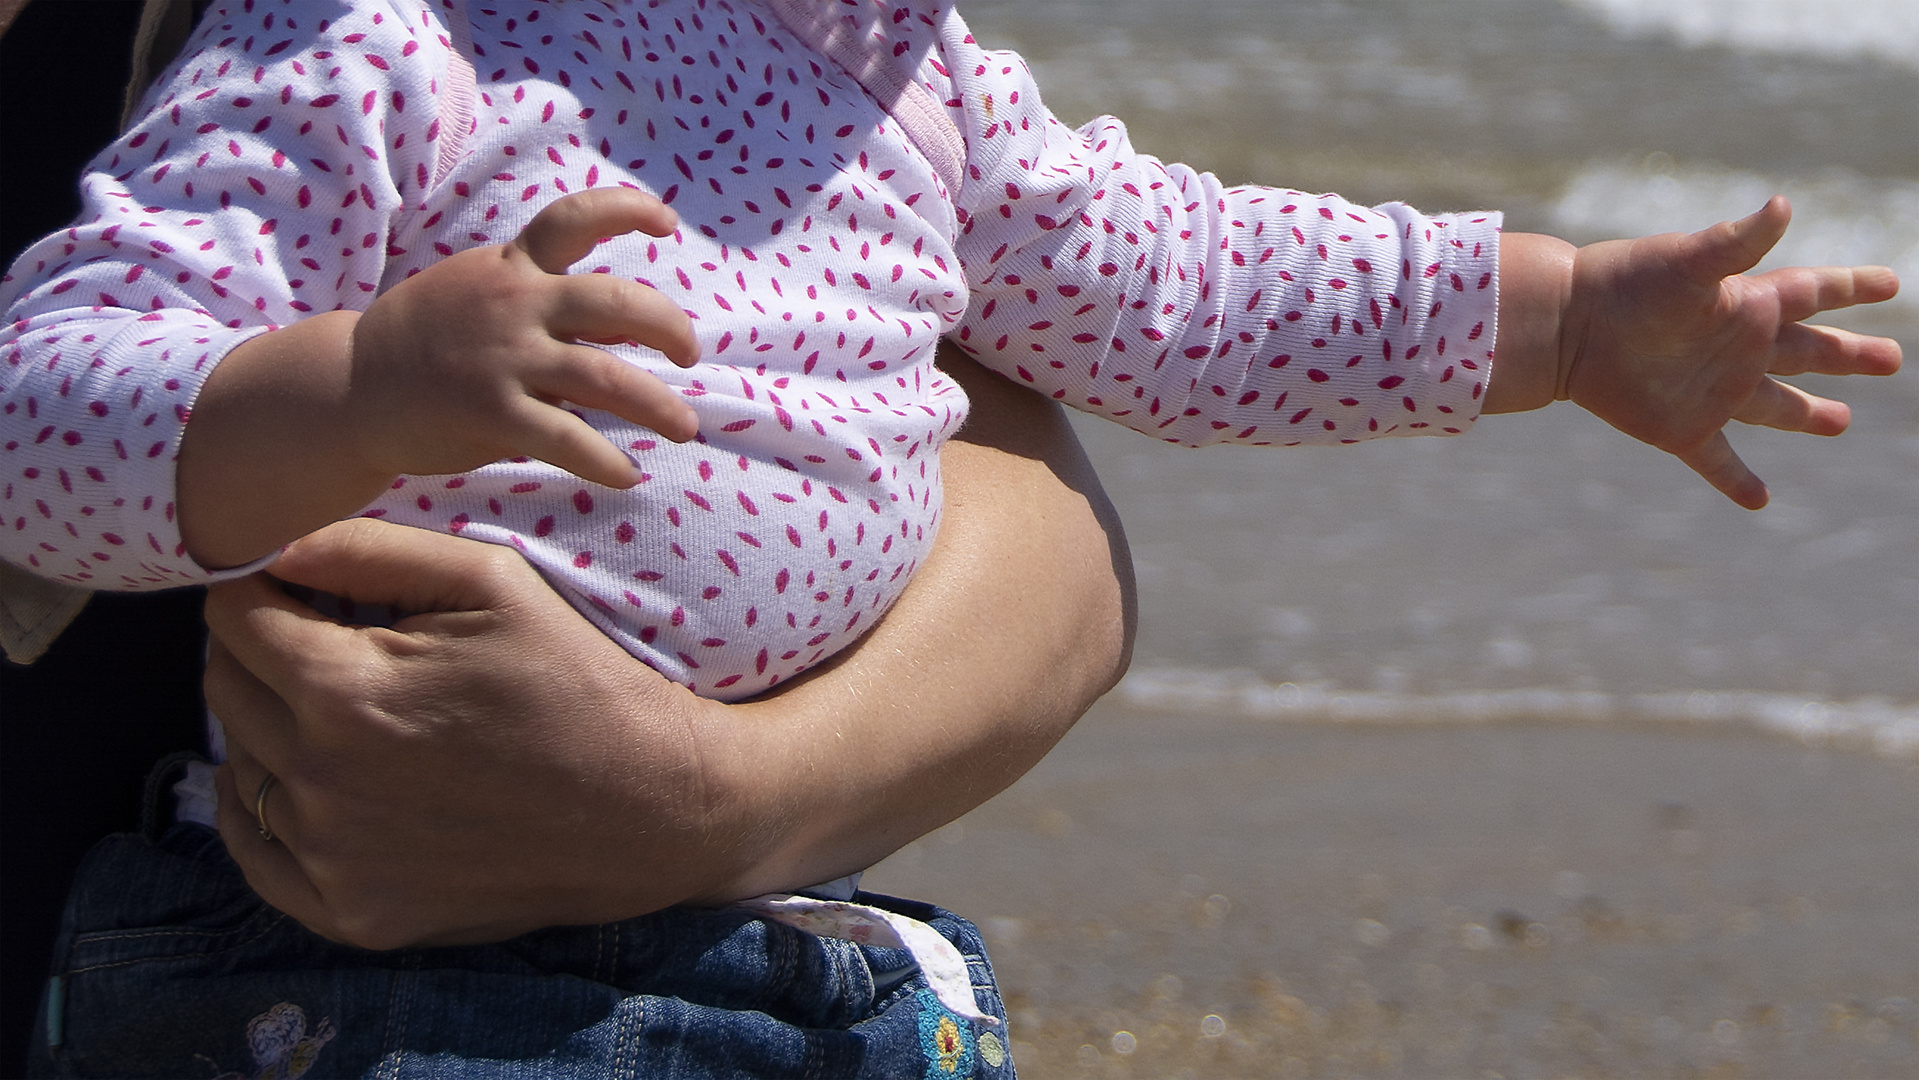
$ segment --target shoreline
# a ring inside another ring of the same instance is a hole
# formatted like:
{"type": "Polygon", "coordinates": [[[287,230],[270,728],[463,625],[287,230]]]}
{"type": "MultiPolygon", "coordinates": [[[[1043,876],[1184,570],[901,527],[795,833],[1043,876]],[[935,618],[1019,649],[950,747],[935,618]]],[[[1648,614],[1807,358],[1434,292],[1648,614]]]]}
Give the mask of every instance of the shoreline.
{"type": "Polygon", "coordinates": [[[1356,690],[1312,683],[1269,682],[1247,671],[1195,672],[1173,667],[1132,670],[1109,695],[1118,707],[1137,712],[1197,712],[1269,722],[1312,725],[1443,726],[1471,727],[1504,724],[1619,724],[1690,730],[1735,730],[1786,738],[1804,747],[1873,755],[1889,761],[1919,762],[1919,704],[1901,704],[1877,694],[1839,701],[1801,695],[1732,690],[1701,690],[1660,693],[1624,693],[1536,687],[1426,693],[1356,690]]]}
{"type": "Polygon", "coordinates": [[[1016,1060],[1028,1077],[1564,1075],[1919,1076],[1919,907],[1904,884],[1919,879],[1919,763],[1809,746],[1735,726],[1503,721],[1468,724],[1298,723],[1140,708],[1112,699],[1097,706],[1042,765],[999,798],[873,868],[864,887],[934,901],[974,919],[991,946],[1010,1013],[1016,1060]]]}

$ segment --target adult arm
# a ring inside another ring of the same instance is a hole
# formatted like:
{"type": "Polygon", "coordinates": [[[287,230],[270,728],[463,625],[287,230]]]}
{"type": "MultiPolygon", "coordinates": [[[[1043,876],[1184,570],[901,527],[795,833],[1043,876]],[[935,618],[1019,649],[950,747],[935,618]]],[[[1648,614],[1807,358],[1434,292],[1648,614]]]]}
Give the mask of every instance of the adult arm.
{"type": "Polygon", "coordinates": [[[222,835],[261,896],[323,935],[370,947],[499,939],[545,925],[608,921],[683,902],[714,902],[832,878],[859,868],[980,803],[1024,773],[1124,670],[1132,632],[1131,574],[1118,524],[1058,408],[952,359],[945,362],[975,398],[974,420],[946,450],[947,507],[935,553],[881,625],[833,663],[770,699],[731,707],[696,698],[631,659],[578,616],[509,550],[364,520],[335,525],[293,546],[275,567],[276,576],[358,599],[429,612],[387,629],[342,626],[287,598],[270,578],[255,575],[210,590],[208,700],[227,727],[231,764],[221,772],[222,835]],[[261,840],[251,810],[266,771],[278,777],[266,807],[278,841],[261,840]]]}
{"type": "Polygon", "coordinates": [[[1131,566],[1121,525],[1059,407],[1007,382],[948,349],[939,362],[972,398],[972,420],[943,451],[946,506],[933,556],[882,624],[828,670],[777,696],[738,706],[730,716],[774,741],[779,762],[750,737],[734,740],[728,749],[742,756],[727,769],[764,800],[755,813],[778,832],[765,836],[760,852],[707,899],[723,899],[832,878],[864,867],[989,799],[1033,767],[1087,708],[1117,681],[1129,661],[1136,616],[1131,566]],[[877,767],[883,782],[863,774],[877,767]]]}

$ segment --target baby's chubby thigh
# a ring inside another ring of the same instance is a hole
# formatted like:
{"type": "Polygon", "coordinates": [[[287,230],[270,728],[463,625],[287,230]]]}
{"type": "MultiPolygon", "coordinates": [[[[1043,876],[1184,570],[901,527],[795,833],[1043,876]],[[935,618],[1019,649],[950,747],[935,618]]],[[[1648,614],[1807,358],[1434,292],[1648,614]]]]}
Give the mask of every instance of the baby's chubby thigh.
{"type": "Polygon", "coordinates": [[[535,460],[501,462],[458,476],[404,477],[365,513],[404,524],[512,546],[531,562],[576,609],[636,657],[706,697],[738,701],[792,677],[853,642],[891,606],[931,548],[941,512],[939,449],[965,408],[890,407],[849,394],[831,407],[741,409],[736,403],[698,399],[702,431],[694,441],[678,445],[602,413],[584,413],[599,431],[632,454],[645,478],[630,490],[602,487],[535,460]]]}

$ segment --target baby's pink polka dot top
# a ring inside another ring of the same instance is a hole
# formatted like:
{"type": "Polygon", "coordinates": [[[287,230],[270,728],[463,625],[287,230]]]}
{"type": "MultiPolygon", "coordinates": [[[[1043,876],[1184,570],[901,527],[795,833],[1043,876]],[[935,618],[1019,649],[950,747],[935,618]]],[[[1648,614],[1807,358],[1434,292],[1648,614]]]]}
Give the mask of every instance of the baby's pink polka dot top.
{"type": "Polygon", "coordinates": [[[1364,209],[1333,196],[1240,186],[1139,153],[1111,117],[1071,130],[1052,117],[1018,56],[980,48],[946,0],[834,0],[855,46],[900,74],[958,134],[964,157],[947,177],[873,84],[791,31],[770,0],[582,0],[489,6],[446,0],[362,0],[322,6],[276,0],[220,0],[146,99],[144,116],[85,174],[81,222],[29,248],[0,285],[0,557],[54,579],[102,589],[153,589],[218,579],[185,555],[175,514],[175,458],[198,388],[236,343],[319,311],[366,308],[382,290],[461,249],[510,241],[540,208],[570,192],[623,183],[657,194],[681,215],[677,235],[614,237],[573,270],[624,275],[659,290],[693,315],[704,357],[683,371],[643,347],[613,349],[685,393],[701,417],[700,437],[678,446],[602,413],[583,415],[637,459],[648,478],[629,492],[594,486],[537,461],[503,462],[457,476],[404,476],[364,514],[516,547],[583,614],[635,655],[703,695],[736,700],[788,679],[849,643],[881,617],[928,553],[940,518],[939,448],[966,416],[966,397],[932,363],[942,335],[1012,381],[1173,443],[1294,444],[1464,430],[1476,419],[1493,351],[1498,215],[1424,216],[1400,204],[1364,209]]]}

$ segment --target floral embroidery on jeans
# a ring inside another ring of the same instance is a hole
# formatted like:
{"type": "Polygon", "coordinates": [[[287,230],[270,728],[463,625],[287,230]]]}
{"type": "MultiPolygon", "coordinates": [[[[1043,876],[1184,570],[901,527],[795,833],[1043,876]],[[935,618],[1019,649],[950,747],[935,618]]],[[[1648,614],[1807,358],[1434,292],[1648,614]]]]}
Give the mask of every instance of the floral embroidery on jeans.
{"type": "Polygon", "coordinates": [[[937,996],[929,990],[920,990],[917,996],[921,1007],[918,1022],[923,1051],[927,1060],[926,1080],[948,1080],[952,1078],[972,1075],[974,1068],[974,1049],[970,1025],[942,1006],[937,996]]]}
{"type": "Polygon", "coordinates": [[[247,1037],[258,1071],[250,1076],[236,1071],[223,1072],[214,1080],[298,1080],[312,1068],[322,1048],[336,1036],[337,1030],[329,1018],[323,1018],[315,1031],[308,1035],[305,1010],[289,1002],[282,1002],[248,1021],[247,1037]]]}

